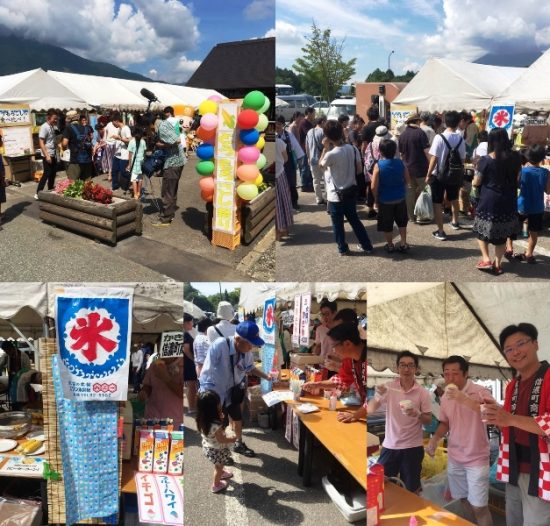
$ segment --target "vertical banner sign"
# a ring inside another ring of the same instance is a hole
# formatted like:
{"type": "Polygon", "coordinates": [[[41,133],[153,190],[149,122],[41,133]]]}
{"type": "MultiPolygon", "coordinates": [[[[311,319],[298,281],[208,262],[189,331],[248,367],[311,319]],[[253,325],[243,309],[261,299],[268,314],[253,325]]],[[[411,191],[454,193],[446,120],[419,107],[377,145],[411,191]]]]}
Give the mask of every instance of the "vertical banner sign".
{"type": "Polygon", "coordinates": [[[159,352],[161,358],[176,357],[183,356],[183,331],[177,331],[173,332],[163,332],[162,335],[160,349],[160,354],[159,352]]]}
{"type": "Polygon", "coordinates": [[[309,327],[310,322],[311,294],[302,294],[301,299],[300,329],[300,346],[309,346],[309,338],[310,334],[309,327]]]}
{"type": "Polygon", "coordinates": [[[275,319],[276,299],[274,297],[266,300],[265,299],[264,306],[262,324],[263,333],[263,337],[264,341],[268,344],[275,345],[275,328],[276,324],[275,319]]]}
{"type": "MultiPolygon", "coordinates": [[[[261,348],[262,370],[264,373],[269,374],[273,367],[274,362],[275,350],[275,344],[266,344],[261,348]]],[[[272,382],[269,380],[261,379],[261,388],[262,394],[270,393],[272,389],[272,382]]]]}
{"type": "Polygon", "coordinates": [[[299,347],[300,343],[300,325],[301,303],[301,296],[296,294],[294,302],[294,317],[293,326],[292,343],[294,347],[299,347]]]}
{"type": "Polygon", "coordinates": [[[132,312],[133,288],[97,288],[75,287],[64,289],[58,293],[55,300],[55,317],[57,340],[64,394],[66,398],[78,401],[100,400],[105,401],[125,401],[127,396],[130,348],[132,329],[132,312]]]}
{"type": "Polygon", "coordinates": [[[240,103],[237,101],[219,102],[218,113],[218,126],[216,134],[216,149],[214,207],[213,224],[213,230],[234,235],[238,229],[235,223],[236,203],[236,183],[235,179],[237,164],[235,127],[240,103]]]}
{"type": "Polygon", "coordinates": [[[506,103],[501,105],[495,105],[491,106],[489,117],[487,125],[489,131],[495,128],[502,128],[506,130],[511,139],[513,119],[515,108],[515,103],[506,103]]]}

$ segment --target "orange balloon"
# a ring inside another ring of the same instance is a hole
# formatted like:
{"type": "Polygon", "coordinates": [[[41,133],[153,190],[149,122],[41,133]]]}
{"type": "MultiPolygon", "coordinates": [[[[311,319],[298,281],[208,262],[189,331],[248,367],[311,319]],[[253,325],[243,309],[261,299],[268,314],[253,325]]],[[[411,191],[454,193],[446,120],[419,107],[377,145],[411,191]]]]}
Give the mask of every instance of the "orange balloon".
{"type": "Polygon", "coordinates": [[[184,115],[184,109],[187,107],[183,104],[175,104],[172,106],[174,110],[174,115],[184,115]]]}
{"type": "Polygon", "coordinates": [[[197,137],[203,140],[204,141],[208,141],[212,139],[214,139],[216,133],[216,129],[210,130],[206,130],[199,126],[196,133],[197,137]]]}
{"type": "Polygon", "coordinates": [[[201,191],[201,198],[206,202],[212,202],[213,200],[214,194],[213,190],[212,192],[209,192],[201,191]]]}
{"type": "Polygon", "coordinates": [[[236,174],[238,178],[242,181],[247,182],[251,182],[256,180],[259,174],[259,170],[255,164],[243,164],[237,168],[237,172],[236,174]]]}
{"type": "Polygon", "coordinates": [[[185,116],[189,117],[193,117],[195,113],[195,109],[191,106],[184,106],[183,109],[182,115],[185,116]]]}
{"type": "Polygon", "coordinates": [[[201,192],[209,193],[213,193],[214,191],[214,185],[215,185],[213,177],[202,177],[199,181],[199,186],[201,190],[201,192]]]}

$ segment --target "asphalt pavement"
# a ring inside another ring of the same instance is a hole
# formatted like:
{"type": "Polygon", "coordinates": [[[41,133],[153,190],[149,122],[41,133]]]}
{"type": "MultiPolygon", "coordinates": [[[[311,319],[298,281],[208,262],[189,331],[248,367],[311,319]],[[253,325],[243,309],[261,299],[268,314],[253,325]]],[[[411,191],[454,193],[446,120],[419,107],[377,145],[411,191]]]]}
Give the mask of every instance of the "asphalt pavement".
{"type": "MultiPolygon", "coordinates": [[[[446,215],[444,228],[449,239],[440,242],[431,235],[436,228],[435,224],[419,225],[409,222],[407,238],[412,250],[405,254],[398,252],[389,255],[384,249],[385,242],[383,234],[376,231],[376,219],[367,220],[366,207],[358,204],[359,215],[375,248],[373,254],[363,254],[353,247],[358,243],[349,225],[345,223],[346,237],[352,253],[348,256],[339,257],[332,229],[331,221],[324,205],[315,205],[315,194],[299,192],[300,212],[295,214],[290,238],[276,245],[276,281],[463,281],[469,282],[482,281],[500,282],[505,281],[544,280],[550,278],[550,233],[547,227],[540,237],[535,252],[538,263],[533,265],[517,261],[509,262],[505,259],[502,266],[504,273],[499,276],[474,268],[480,259],[480,253],[475,236],[471,230],[472,220],[464,217],[460,219],[463,228],[457,231],[449,227],[450,216],[446,215]]],[[[522,253],[525,249],[526,241],[522,239],[515,242],[515,250],[522,253]]],[[[399,236],[395,227],[394,235],[399,236]]]]}
{"type": "MultiPolygon", "coordinates": [[[[314,526],[325,524],[344,526],[347,522],[323,490],[320,480],[337,462],[322,446],[314,448],[314,466],[312,486],[305,488],[297,474],[298,451],[285,440],[283,429],[267,430],[256,427],[245,427],[243,438],[247,445],[257,453],[255,459],[233,454],[235,465],[227,468],[235,474],[226,492],[215,494],[211,493],[213,466],[202,454],[200,435],[197,431],[195,419],[186,415],[184,420],[185,426],[185,525],[216,526],[223,524],[230,526],[297,525],[314,526]]],[[[363,520],[356,524],[364,524],[363,520]]]]}

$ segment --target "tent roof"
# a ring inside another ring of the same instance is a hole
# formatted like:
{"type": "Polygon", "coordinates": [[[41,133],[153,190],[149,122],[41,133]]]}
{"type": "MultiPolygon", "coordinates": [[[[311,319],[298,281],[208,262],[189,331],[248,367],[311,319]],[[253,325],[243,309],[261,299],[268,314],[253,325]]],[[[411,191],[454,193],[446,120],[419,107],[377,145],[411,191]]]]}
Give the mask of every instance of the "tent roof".
{"type": "Polygon", "coordinates": [[[43,69],[36,69],[16,74],[3,76],[0,77],[0,102],[5,103],[22,103],[29,104],[31,110],[39,111],[54,108],[62,110],[89,108],[84,99],[78,96],[72,91],[47,74],[43,69]]]}
{"type": "Polygon", "coordinates": [[[187,86],[206,87],[220,91],[234,89],[250,89],[271,87],[275,86],[275,38],[262,38],[217,44],[187,82],[187,86]]]}
{"type": "Polygon", "coordinates": [[[515,102],[516,106],[519,110],[539,110],[550,111],[550,92],[548,88],[550,84],[550,48],[518,77],[514,81],[499,92],[495,100],[501,102],[515,102]]]}
{"type": "Polygon", "coordinates": [[[408,350],[422,355],[421,362],[422,371],[440,375],[440,360],[454,354],[465,356],[469,360],[472,376],[501,378],[500,369],[509,375],[508,365],[498,348],[498,336],[505,326],[525,321],[532,323],[539,329],[540,359],[550,359],[550,320],[547,314],[550,303],[550,284],[518,283],[493,284],[489,283],[381,283],[368,285],[368,331],[369,361],[375,369],[379,370],[393,365],[396,351],[408,350]]]}
{"type": "Polygon", "coordinates": [[[268,283],[243,282],[241,285],[239,305],[247,311],[251,311],[263,305],[264,301],[269,298],[274,296],[283,301],[292,301],[297,294],[311,293],[313,299],[320,301],[324,298],[331,300],[342,299],[366,301],[366,291],[367,287],[366,283],[346,282],[332,283],[318,282],[314,283],[306,282],[268,283]]]}
{"type": "Polygon", "coordinates": [[[420,111],[467,110],[474,110],[478,111],[489,107],[493,98],[522,74],[527,68],[515,68],[484,65],[449,59],[433,59],[428,60],[420,70],[391,104],[402,105],[416,105],[420,111]]]}

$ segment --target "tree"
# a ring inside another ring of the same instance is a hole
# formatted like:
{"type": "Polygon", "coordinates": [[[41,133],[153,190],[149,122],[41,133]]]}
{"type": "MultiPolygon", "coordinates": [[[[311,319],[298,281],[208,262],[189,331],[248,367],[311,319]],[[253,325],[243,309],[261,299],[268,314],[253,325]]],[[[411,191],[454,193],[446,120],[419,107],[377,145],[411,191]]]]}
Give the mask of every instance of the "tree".
{"type": "Polygon", "coordinates": [[[313,93],[321,93],[324,100],[330,101],[334,99],[339,88],[353,77],[355,73],[355,67],[356,59],[354,58],[346,62],[341,58],[345,40],[339,41],[331,37],[331,29],[322,30],[313,22],[311,36],[307,37],[308,42],[302,49],[302,57],[297,59],[292,68],[302,76],[302,88],[313,93]]]}
{"type": "Polygon", "coordinates": [[[365,82],[409,82],[414,77],[416,73],[412,71],[407,71],[405,75],[395,76],[393,71],[390,69],[384,72],[377,68],[366,77],[365,82]]]}
{"type": "Polygon", "coordinates": [[[184,283],[184,299],[194,304],[198,307],[204,311],[210,312],[214,312],[214,307],[207,297],[206,297],[189,283],[184,283]]]}
{"type": "Polygon", "coordinates": [[[276,67],[276,77],[275,84],[286,84],[291,85],[294,89],[296,93],[302,92],[301,81],[301,77],[296,74],[295,72],[290,69],[280,68],[276,67]]]}

